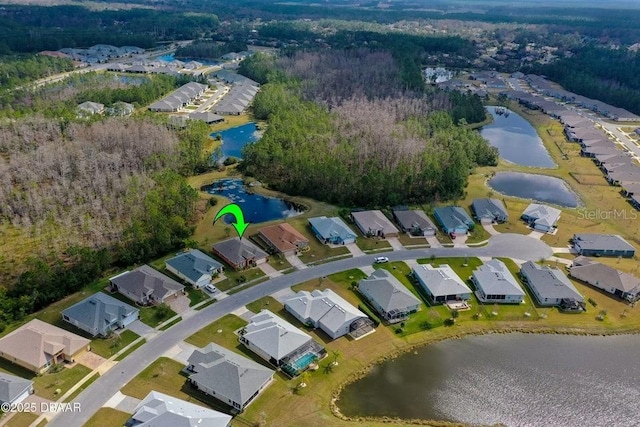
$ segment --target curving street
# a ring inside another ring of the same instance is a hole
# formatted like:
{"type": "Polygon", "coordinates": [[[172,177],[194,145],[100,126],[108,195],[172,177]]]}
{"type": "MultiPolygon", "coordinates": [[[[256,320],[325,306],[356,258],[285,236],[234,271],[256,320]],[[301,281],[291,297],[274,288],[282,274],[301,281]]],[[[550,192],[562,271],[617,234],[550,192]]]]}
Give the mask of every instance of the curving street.
{"type": "Polygon", "coordinates": [[[524,261],[531,260],[535,261],[552,256],[553,251],[547,244],[534,238],[517,234],[500,234],[491,237],[486,246],[473,248],[465,247],[401,250],[379,253],[340,260],[300,270],[271,279],[214,303],[151,339],[108,371],[73,400],[81,405],[81,412],[65,412],[57,414],[47,425],[53,427],[70,427],[81,426],[118,391],[158,357],[203,327],[231,312],[267,295],[313,279],[351,269],[370,266],[376,256],[386,256],[391,261],[405,261],[419,258],[440,257],[506,257],[524,261]]]}

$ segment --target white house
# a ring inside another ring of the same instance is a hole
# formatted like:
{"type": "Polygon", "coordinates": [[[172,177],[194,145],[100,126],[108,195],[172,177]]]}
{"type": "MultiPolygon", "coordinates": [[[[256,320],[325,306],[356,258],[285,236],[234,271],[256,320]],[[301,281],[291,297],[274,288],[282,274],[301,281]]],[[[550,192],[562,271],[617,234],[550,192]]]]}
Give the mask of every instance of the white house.
{"type": "Polygon", "coordinates": [[[481,302],[488,303],[521,303],[524,299],[525,294],[515,278],[509,271],[506,265],[501,261],[496,259],[492,259],[481,266],[473,272],[472,279],[477,288],[475,294],[481,302]]]}

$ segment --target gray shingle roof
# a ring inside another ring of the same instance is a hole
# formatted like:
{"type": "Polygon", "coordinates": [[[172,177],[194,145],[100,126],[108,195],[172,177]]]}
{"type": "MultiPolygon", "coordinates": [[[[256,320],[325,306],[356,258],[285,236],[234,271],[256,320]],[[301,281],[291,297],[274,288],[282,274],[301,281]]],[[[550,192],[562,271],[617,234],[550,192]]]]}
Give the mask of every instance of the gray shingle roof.
{"type": "Polygon", "coordinates": [[[310,218],[309,222],[321,236],[322,238],[327,239],[338,237],[342,240],[356,238],[356,234],[338,217],[333,217],[327,218],[325,215],[320,217],[310,218]]]}
{"type": "Polygon", "coordinates": [[[214,244],[213,247],[216,251],[226,258],[237,264],[242,264],[247,259],[256,259],[267,258],[268,254],[246,239],[233,238],[231,239],[214,244]]]}
{"type": "Polygon", "coordinates": [[[521,266],[521,273],[527,280],[529,286],[536,289],[541,298],[560,299],[566,298],[581,301],[585,301],[582,296],[563,272],[556,268],[552,268],[548,266],[541,266],[529,260],[521,266]]]}
{"type": "Polygon", "coordinates": [[[213,342],[201,349],[195,350],[188,360],[189,365],[193,365],[193,373],[190,378],[200,384],[204,385],[218,394],[224,395],[235,402],[245,404],[267,382],[273,377],[274,371],[222,347],[213,342]]]}
{"type": "Polygon", "coordinates": [[[167,294],[183,290],[184,286],[147,265],[144,265],[133,270],[114,277],[109,280],[117,285],[119,289],[125,290],[140,299],[147,295],[152,295],[159,300],[163,300],[167,294]]]}
{"type": "Polygon", "coordinates": [[[415,229],[418,228],[421,230],[436,230],[435,226],[425,213],[424,211],[420,210],[394,210],[393,213],[401,227],[405,230],[415,229]]]}
{"type": "Polygon", "coordinates": [[[535,219],[535,223],[551,227],[555,225],[558,221],[561,214],[560,210],[543,204],[531,203],[525,210],[522,215],[535,219]]]}
{"type": "Polygon", "coordinates": [[[352,212],[352,216],[363,232],[367,233],[367,231],[375,233],[379,230],[384,234],[389,234],[398,233],[399,231],[383,213],[379,210],[370,210],[368,211],[352,212]]]}
{"type": "Polygon", "coordinates": [[[577,279],[597,287],[608,290],[612,288],[634,295],[640,293],[640,278],[613,268],[595,261],[583,256],[575,258],[570,271],[571,276],[577,279]]]}
{"type": "Polygon", "coordinates": [[[447,263],[437,267],[434,267],[429,264],[425,264],[413,268],[413,273],[430,291],[434,297],[451,295],[470,294],[471,291],[457,274],[453,270],[447,263]]]}
{"type": "Polygon", "coordinates": [[[517,281],[502,261],[495,259],[486,262],[472,273],[475,282],[483,291],[487,295],[519,295],[524,296],[524,292],[521,288],[517,281]]]}
{"type": "Polygon", "coordinates": [[[595,234],[582,233],[578,234],[574,234],[573,241],[579,244],[580,249],[595,250],[624,251],[635,251],[634,247],[619,235],[603,234],[595,234]]]}
{"type": "Polygon", "coordinates": [[[250,322],[244,329],[244,333],[243,338],[253,346],[279,361],[312,340],[310,336],[268,310],[263,310],[250,318],[250,322]]]}
{"type": "Polygon", "coordinates": [[[90,329],[97,331],[97,334],[106,335],[111,331],[113,323],[128,317],[139,310],[119,300],[101,292],[99,292],[62,311],[62,315],[78,322],[90,329]]]}
{"type": "Polygon", "coordinates": [[[504,218],[508,218],[508,213],[502,201],[498,199],[492,198],[482,198],[480,199],[474,199],[472,203],[472,207],[475,214],[478,219],[482,219],[485,218],[493,220],[504,218]]]}
{"type": "Polygon", "coordinates": [[[29,380],[2,372],[0,372],[0,402],[11,402],[33,386],[33,382],[29,380]]]}
{"type": "Polygon", "coordinates": [[[462,207],[458,206],[448,206],[444,207],[439,207],[434,209],[434,212],[447,229],[452,229],[459,227],[469,227],[473,226],[473,221],[462,207]]]}
{"type": "Polygon", "coordinates": [[[180,254],[175,257],[166,260],[166,264],[172,267],[185,276],[194,282],[199,281],[203,275],[211,275],[213,271],[217,270],[223,267],[222,264],[197,249],[192,249],[187,252],[180,254]]]}
{"type": "Polygon", "coordinates": [[[365,292],[381,307],[388,313],[403,312],[408,308],[420,304],[420,300],[413,295],[403,284],[388,271],[384,269],[378,269],[371,274],[367,279],[363,279],[359,281],[358,287],[365,292]]]}
{"type": "Polygon", "coordinates": [[[132,420],[137,427],[227,427],[230,423],[232,416],[190,403],[172,396],[167,395],[156,391],[152,391],[136,406],[132,420]]]}

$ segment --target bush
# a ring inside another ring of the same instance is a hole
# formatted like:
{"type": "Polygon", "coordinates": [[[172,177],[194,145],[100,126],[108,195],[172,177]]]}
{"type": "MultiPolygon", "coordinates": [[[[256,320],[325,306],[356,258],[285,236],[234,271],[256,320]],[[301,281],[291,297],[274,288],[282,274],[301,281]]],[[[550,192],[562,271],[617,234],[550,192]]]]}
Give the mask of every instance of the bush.
{"type": "Polygon", "coordinates": [[[453,326],[455,323],[455,319],[451,318],[447,319],[445,319],[444,324],[446,326],[453,326]]]}
{"type": "Polygon", "coordinates": [[[231,156],[228,157],[224,159],[226,160],[223,161],[223,165],[228,166],[238,163],[238,158],[231,156]]]}
{"type": "Polygon", "coordinates": [[[219,200],[215,197],[211,197],[208,201],[207,203],[209,207],[213,207],[213,206],[217,205],[218,201],[219,200]]]}

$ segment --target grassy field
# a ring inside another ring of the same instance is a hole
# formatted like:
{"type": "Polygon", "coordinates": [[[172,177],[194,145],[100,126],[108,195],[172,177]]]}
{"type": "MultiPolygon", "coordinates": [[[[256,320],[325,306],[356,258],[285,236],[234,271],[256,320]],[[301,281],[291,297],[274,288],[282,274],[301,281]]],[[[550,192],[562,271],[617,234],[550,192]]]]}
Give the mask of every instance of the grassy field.
{"type": "Polygon", "coordinates": [[[64,402],[70,402],[74,400],[82,391],[88,387],[100,377],[100,373],[97,373],[92,376],[80,386],[72,393],[64,399],[64,402]]]}
{"type": "Polygon", "coordinates": [[[92,341],[91,348],[93,352],[105,358],[109,358],[110,357],[140,337],[131,330],[125,330],[118,334],[114,333],[111,337],[104,339],[99,338],[92,341]]]}
{"type": "Polygon", "coordinates": [[[361,236],[359,236],[356,242],[356,244],[361,250],[365,252],[390,250],[391,246],[388,241],[375,238],[368,238],[361,236]]]}
{"type": "Polygon", "coordinates": [[[227,348],[234,349],[238,344],[238,337],[234,332],[248,324],[245,320],[232,314],[228,314],[216,321],[206,326],[186,339],[186,342],[199,347],[203,347],[212,342],[216,343],[227,348]]]}
{"type": "Polygon", "coordinates": [[[209,299],[209,295],[200,289],[197,289],[191,286],[187,286],[186,288],[188,299],[189,297],[190,302],[189,306],[191,307],[205,300],[209,299]]]}
{"type": "Polygon", "coordinates": [[[254,301],[247,305],[247,309],[254,313],[257,313],[264,309],[269,310],[275,313],[281,311],[284,307],[283,305],[271,296],[267,296],[254,301]]]}
{"type": "Polygon", "coordinates": [[[13,415],[6,425],[9,427],[28,427],[39,417],[37,414],[29,412],[20,412],[13,415]]]}
{"type": "Polygon", "coordinates": [[[84,427],[122,427],[131,416],[131,415],[121,411],[111,408],[100,408],[87,422],[84,427]]]}
{"type": "Polygon", "coordinates": [[[56,373],[47,373],[33,378],[35,393],[40,396],[48,399],[53,400],[67,392],[74,385],[91,372],[91,369],[79,364],[78,364],[72,368],[65,368],[56,373]],[[60,393],[56,393],[56,390],[60,390],[60,393]]]}

